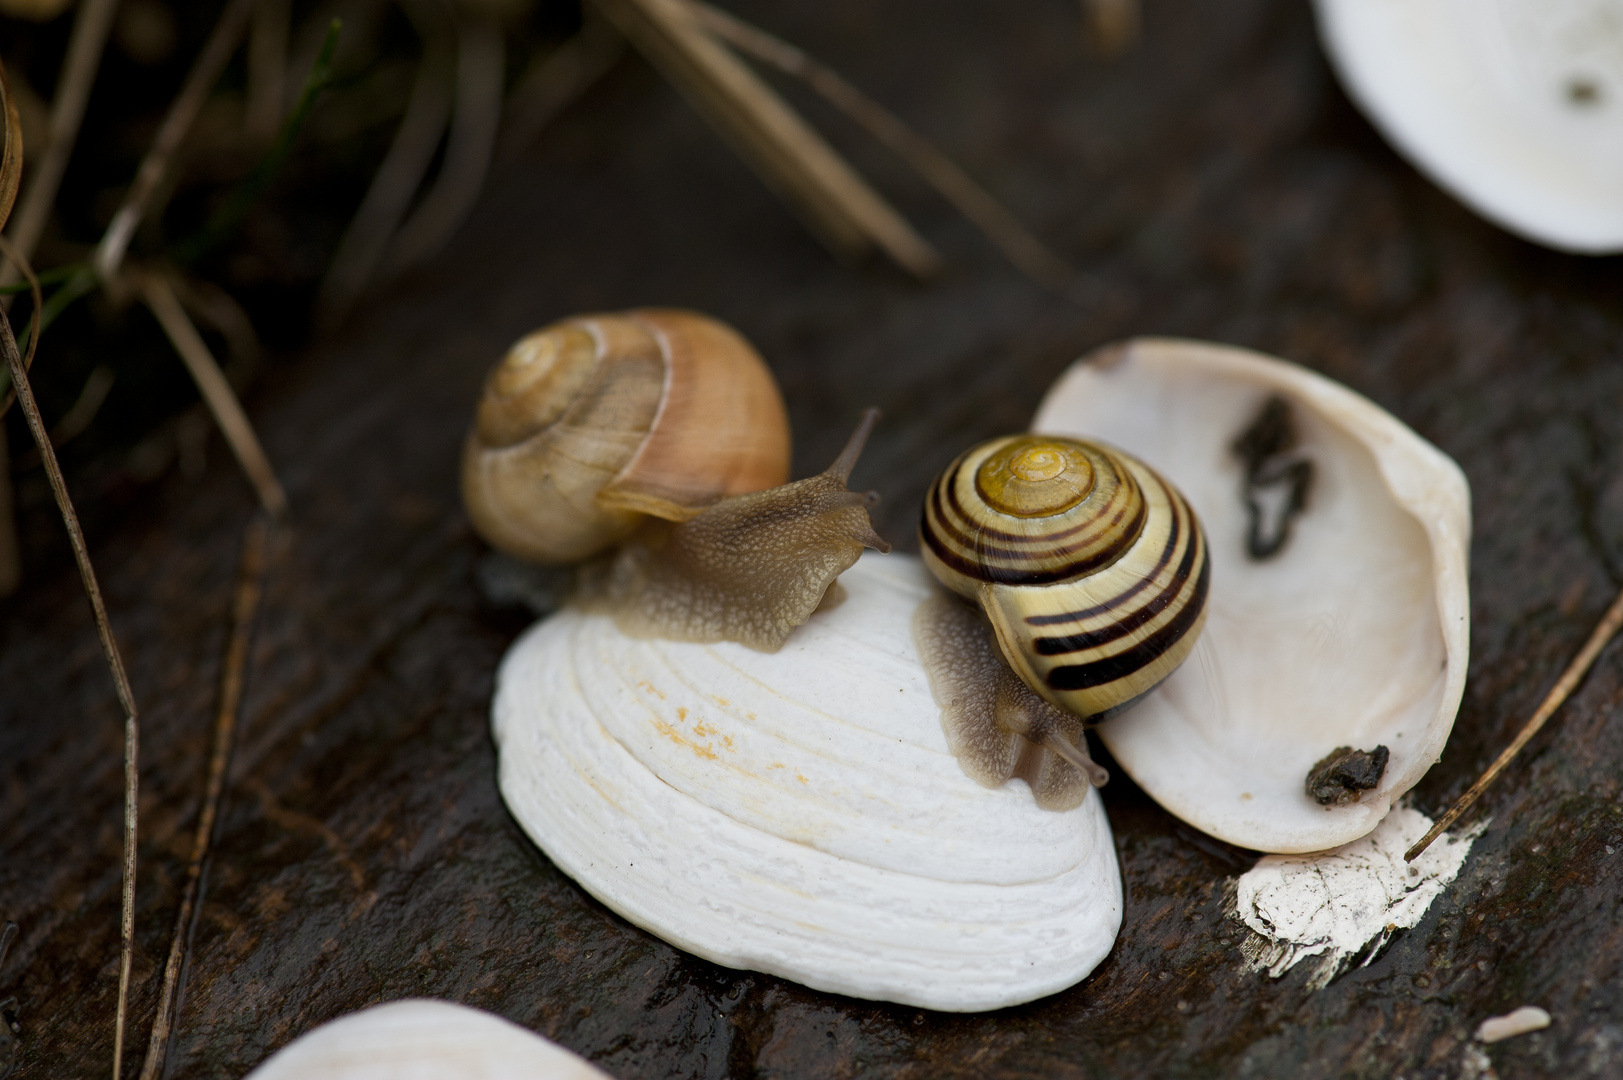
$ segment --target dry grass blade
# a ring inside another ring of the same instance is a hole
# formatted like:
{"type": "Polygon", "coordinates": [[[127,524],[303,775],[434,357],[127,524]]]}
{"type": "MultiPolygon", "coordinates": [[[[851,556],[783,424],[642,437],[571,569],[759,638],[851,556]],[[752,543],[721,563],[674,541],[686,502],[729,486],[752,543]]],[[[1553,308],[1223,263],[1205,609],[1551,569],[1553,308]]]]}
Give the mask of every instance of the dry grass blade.
{"type": "Polygon", "coordinates": [[[156,1080],[162,1073],[171,1027],[177,1006],[176,991],[200,884],[203,864],[207,856],[224,791],[243,694],[249,647],[264,583],[267,546],[272,523],[265,515],[255,515],[244,533],[227,648],[223,663],[214,734],[203,800],[198,815],[191,858],[189,862],[146,1055],[139,1080],[156,1080]]]}
{"type": "MultiPolygon", "coordinates": [[[[8,596],[16,590],[21,580],[21,551],[16,530],[14,498],[10,477],[9,445],[5,445],[4,429],[0,426],[0,597],[8,596]]],[[[43,299],[39,280],[28,263],[10,242],[0,236],[0,251],[4,251],[11,261],[5,265],[20,267],[28,282],[33,303],[30,315],[30,330],[26,354],[21,358],[24,371],[31,370],[38,342],[43,326],[43,299]]],[[[14,386],[0,403],[0,420],[5,416],[16,398],[14,386]]],[[[8,111],[6,118],[8,136],[17,129],[14,113],[8,111]]],[[[2,373],[7,384],[11,384],[11,376],[8,368],[2,373]]],[[[0,89],[4,89],[3,78],[0,78],[0,89]]]]}
{"type": "Polygon", "coordinates": [[[116,379],[115,370],[105,365],[98,365],[89,374],[78,397],[70,408],[49,432],[54,446],[60,447],[86,430],[99,410],[116,379]]]}
{"type": "Polygon", "coordinates": [[[485,21],[459,27],[456,78],[456,101],[444,158],[436,183],[397,234],[388,262],[390,274],[399,274],[439,250],[449,240],[473,206],[482,189],[494,147],[501,114],[504,59],[504,42],[499,28],[485,21]]]}
{"type": "Polygon", "coordinates": [[[59,447],[85,431],[99,410],[116,379],[116,375],[112,368],[99,364],[92,370],[75,402],[50,431],[53,444],[59,447]]]}
{"type": "Polygon", "coordinates": [[[588,19],[580,32],[530,66],[509,96],[498,141],[497,160],[505,164],[514,160],[535,141],[543,129],[608,71],[623,53],[624,41],[620,34],[599,19],[588,19]]]}
{"type": "MultiPolygon", "coordinates": [[[[28,381],[27,373],[6,315],[0,311],[0,344],[28,425],[39,451],[66,528],[121,705],[125,712],[125,805],[120,972],[116,1012],[113,1078],[118,1080],[121,1070],[134,932],[134,895],[138,817],[138,767],[139,719],[133,696],[71,499],[28,381]]],[[[0,238],[0,250],[17,263],[27,278],[37,282],[29,265],[9,242],[0,238]]]]}
{"type": "Polygon", "coordinates": [[[1620,591],[1580,651],[1573,659],[1513,741],[1479,778],[1405,855],[1405,861],[1412,861],[1468,809],[1519,753],[1574,691],[1605,646],[1623,625],[1623,591],[1620,591]]]}
{"type": "Polygon", "coordinates": [[[285,493],[247,417],[219,366],[184,310],[168,281],[158,274],[144,272],[134,275],[136,285],[146,303],[181,357],[238,461],[254,487],[263,508],[277,519],[284,517],[288,509],[285,493]]]}
{"type": "Polygon", "coordinates": [[[171,285],[184,308],[216,330],[226,339],[233,363],[250,369],[257,365],[263,353],[263,347],[246,311],[226,290],[204,279],[181,276],[171,281],[171,285]]]}
{"type": "Polygon", "coordinates": [[[1000,203],[940,150],[834,71],[795,47],[700,0],[683,0],[705,28],[738,50],[801,80],[897,154],[995,244],[1016,268],[1043,286],[1067,296],[1073,292],[1078,277],[1074,269],[1047,248],[1000,203]]]}
{"type": "Polygon", "coordinates": [[[452,53],[443,35],[424,33],[424,52],[404,118],[361,204],[342,239],[320,289],[317,302],[317,322],[325,328],[333,326],[364,292],[435,154],[451,110],[452,53]]]}
{"type": "Polygon", "coordinates": [[[807,224],[836,254],[855,258],[875,244],[914,276],[927,279],[940,271],[940,259],[932,247],[785,102],[695,20],[691,10],[679,0],[598,0],[598,5],[622,33],[640,50],[738,151],[765,182],[801,213],[807,224]]]}
{"type": "Polygon", "coordinates": [[[20,184],[23,160],[22,127],[15,100],[11,92],[3,66],[0,67],[0,105],[4,112],[4,127],[3,140],[0,144],[0,226],[4,225],[10,215],[20,184]]]}
{"type": "Polygon", "coordinates": [[[145,214],[147,206],[206,99],[241,40],[255,0],[230,0],[171,106],[118,211],[114,215],[94,256],[97,275],[105,282],[116,278],[129,244],[145,214]]]}
{"type": "MultiPolygon", "coordinates": [[[[30,179],[10,235],[17,249],[30,259],[48,219],[75,143],[117,6],[117,0],[81,0],[52,104],[46,145],[30,179]]],[[[18,268],[8,263],[0,271],[0,285],[10,285],[18,279],[18,268]]]]}
{"type": "MultiPolygon", "coordinates": [[[[53,446],[59,449],[87,429],[99,410],[116,379],[116,374],[112,368],[105,365],[98,365],[91,371],[74,403],[48,432],[53,446]]],[[[18,458],[15,467],[18,472],[32,469],[40,464],[41,459],[37,449],[31,449],[18,458]]]]}
{"type": "MultiPolygon", "coordinates": [[[[10,477],[9,447],[6,443],[4,429],[0,427],[0,596],[11,595],[21,582],[21,554],[16,528],[14,498],[10,477]]],[[[21,123],[3,68],[0,64],[0,115],[4,122],[3,142],[0,146],[0,226],[4,225],[13,204],[20,181],[22,160],[21,123]]],[[[39,320],[41,305],[38,282],[36,277],[30,283],[34,293],[34,320],[39,320]]],[[[32,356],[32,345],[39,335],[30,333],[30,363],[32,356]]],[[[2,418],[10,403],[9,396],[0,413],[2,418]]]]}

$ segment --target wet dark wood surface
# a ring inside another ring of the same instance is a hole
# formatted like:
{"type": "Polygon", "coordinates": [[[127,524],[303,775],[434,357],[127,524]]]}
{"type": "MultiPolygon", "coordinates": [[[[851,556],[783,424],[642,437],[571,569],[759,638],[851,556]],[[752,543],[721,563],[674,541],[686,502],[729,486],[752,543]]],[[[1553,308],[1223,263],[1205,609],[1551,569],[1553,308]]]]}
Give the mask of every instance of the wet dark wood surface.
{"type": "MultiPolygon", "coordinates": [[[[331,340],[281,365],[248,403],[293,498],[297,528],[277,553],[255,647],[241,739],[192,941],[168,1076],[236,1077],[311,1025],[374,1002],[417,994],[455,999],[503,1014],[584,1054],[618,1077],[1478,1077],[1623,1076],[1623,646],[1610,647],[1572,701],[1479,806],[1491,823],[1454,886],[1371,964],[1313,992],[1301,967],[1276,982],[1245,967],[1220,897],[1252,858],[1182,827],[1119,775],[1105,793],[1127,884],[1126,920],[1114,952],[1086,982],[1046,1000],[990,1015],[953,1016],[840,998],[698,961],[629,926],[589,898],[527,843],[497,797],[487,711],[496,662],[525,619],[482,598],[474,571],[484,551],[460,515],[453,480],[458,442],[482,373],[513,337],[562,313],[651,303],[693,306],[731,320],[759,345],[780,375],[795,423],[797,473],[822,467],[866,403],[887,411],[854,482],[884,492],[879,530],[910,549],[913,515],[929,476],[970,440],[1023,426],[1046,384],[1083,350],[1134,333],[1173,333],[1249,345],[1305,363],[1366,393],[1458,459],[1474,487],[1473,658],[1464,704],[1443,760],[1417,789],[1417,806],[1434,814],[1475,777],[1532,709],[1623,580],[1623,262],[1545,252],[1481,222],[1396,157],[1348,102],[1325,64],[1306,4],[1271,0],[1148,4],[1146,39],[1111,65],[1082,58],[1074,2],[752,1],[737,10],[825,57],[950,150],[1097,283],[1096,300],[1081,307],[1034,289],[918,183],[815,104],[804,103],[951,259],[946,279],[920,287],[884,267],[836,265],[644,64],[629,58],[494,184],[452,251],[331,340]],[[1479,1020],[1527,1002],[1550,1010],[1552,1028],[1480,1051],[1468,1039],[1479,1020]]],[[[0,610],[0,914],[22,925],[0,983],[21,1000],[21,1078],[107,1073],[117,968],[120,719],[66,548],[0,610]]],[[[239,537],[251,507],[245,486],[218,442],[201,481],[172,476],[92,540],[145,721],[138,935],[127,1069],[142,1059],[199,796],[239,537]]]]}

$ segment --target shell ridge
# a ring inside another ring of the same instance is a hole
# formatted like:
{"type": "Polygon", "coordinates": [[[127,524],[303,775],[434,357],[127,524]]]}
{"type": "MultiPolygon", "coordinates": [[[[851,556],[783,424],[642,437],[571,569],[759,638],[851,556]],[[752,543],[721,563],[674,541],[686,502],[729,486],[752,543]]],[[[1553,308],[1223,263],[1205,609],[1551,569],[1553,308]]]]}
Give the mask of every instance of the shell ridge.
{"type": "MultiPolygon", "coordinates": [[[[691,673],[671,655],[690,651],[687,646],[650,640],[636,642],[634,655],[663,666],[658,676],[645,671],[647,685],[659,687],[664,700],[657,707],[636,691],[640,684],[636,676],[613,672],[623,694],[636,699],[641,709],[629,710],[602,699],[608,688],[591,680],[585,696],[605,730],[635,759],[667,785],[693,798],[718,770],[738,781],[732,787],[715,789],[727,802],[700,801],[742,825],[828,854],[885,869],[897,869],[894,858],[872,852],[864,856],[862,839],[875,807],[923,796],[922,811],[939,802],[941,779],[961,776],[954,758],[934,742],[909,741],[932,761],[930,769],[880,775],[850,768],[842,755],[828,751],[837,745],[858,756],[882,749],[892,739],[847,717],[784,696],[767,686],[777,701],[778,722],[760,737],[785,744],[787,768],[775,776],[736,764],[733,753],[691,737],[691,729],[668,718],[680,699],[675,685],[688,686],[693,708],[713,708],[713,701],[690,682],[690,677],[716,678],[713,674],[691,673]],[[817,812],[788,820],[760,809],[776,793],[789,792],[817,812]],[[805,736],[820,721],[838,730],[828,735],[805,736]],[[649,719],[646,732],[632,714],[649,719]],[[810,774],[802,789],[791,781],[810,774]],[[807,764],[813,758],[823,776],[807,764]]],[[[581,615],[585,622],[579,637],[590,638],[599,657],[629,667],[616,647],[624,645],[603,616],[581,615]]],[[[745,721],[732,728],[740,751],[746,750],[755,726],[745,721]]],[[[926,821],[902,821],[898,837],[913,836],[930,827],[926,821]]],[[[747,660],[753,657],[732,648],[701,647],[707,657],[733,651],[747,660]]],[[[931,733],[939,738],[939,725],[932,724],[931,733]]],[[[960,877],[970,879],[973,864],[960,877]]]]}
{"type": "Polygon", "coordinates": [[[1087,495],[1058,515],[1077,518],[1077,523],[1055,529],[1052,518],[1033,519],[1029,532],[1006,531],[989,525],[986,514],[1014,526],[1022,520],[987,506],[985,515],[972,515],[965,510],[965,496],[981,500],[971,468],[977,471],[990,456],[1021,438],[1017,436],[986,443],[965,452],[932,485],[925,502],[921,532],[926,545],[939,560],[965,579],[1012,584],[1036,584],[1053,582],[1097,572],[1115,563],[1135,542],[1146,521],[1145,502],[1134,475],[1117,456],[1099,451],[1111,469],[1102,488],[1097,482],[1087,495]],[[999,565],[1006,562],[1050,564],[1048,570],[999,565]],[[1022,545],[1043,545],[1032,550],[1000,546],[999,540],[1022,545]],[[1130,510],[1133,515],[1125,528],[1120,528],[1122,518],[1130,510]]]}
{"type": "Polygon", "coordinates": [[[1200,573],[1190,600],[1164,625],[1152,635],[1121,651],[1087,663],[1056,666],[1048,673],[1047,684],[1057,690],[1064,691],[1090,689],[1137,674],[1159,660],[1203,620],[1210,581],[1210,560],[1202,562],[1200,573]]]}
{"type": "MultiPolygon", "coordinates": [[[[1076,837],[1063,864],[1030,876],[1006,862],[997,883],[955,883],[933,875],[872,866],[761,832],[662,782],[596,722],[582,723],[580,693],[594,691],[602,673],[588,665],[577,684],[557,671],[556,645],[586,629],[587,616],[569,608],[516,642],[499,674],[493,716],[501,750],[502,793],[528,835],[589,893],[632,923],[712,962],[763,971],[831,992],[961,1012],[996,1008],[1044,996],[1080,980],[1108,953],[1121,920],[1121,883],[1113,846],[1096,794],[1079,810],[1092,827],[1055,815],[1076,837]],[[595,776],[590,788],[574,779],[581,771],[595,776]],[[604,800],[605,791],[620,799],[621,812],[604,800]]],[[[1036,808],[994,797],[961,775],[953,788],[998,817],[1043,824],[1036,808]]]]}
{"type": "Polygon", "coordinates": [[[1132,612],[1114,614],[1114,621],[1094,630],[1086,630],[1063,637],[1035,637],[1036,651],[1041,655],[1058,656],[1095,647],[1103,656],[1117,656],[1153,641],[1168,649],[1193,625],[1186,622],[1183,631],[1173,633],[1169,627],[1183,617],[1194,619],[1204,612],[1210,584],[1210,561],[1199,525],[1179,499],[1172,502],[1173,520],[1162,556],[1158,557],[1156,580],[1165,582],[1162,590],[1132,612]],[[1165,569],[1174,554],[1183,553],[1176,567],[1165,569]],[[1104,648],[1126,637],[1128,641],[1112,651],[1104,648]],[[1189,525],[1177,528],[1186,517],[1189,525]]]}
{"type": "Polygon", "coordinates": [[[1082,629],[1060,637],[1036,636],[1035,646],[1039,654],[1052,655],[1105,645],[1145,626],[1169,607],[1183,593],[1191,568],[1196,546],[1187,539],[1188,529],[1184,524],[1187,509],[1180,500],[1173,500],[1168,536],[1154,565],[1147,573],[1131,575],[1132,583],[1109,600],[1098,602],[1083,611],[1058,616],[1049,614],[1027,615],[1023,621],[1030,626],[1054,625],[1059,622],[1081,622],[1087,612],[1107,617],[1102,626],[1082,629]],[[1157,584],[1161,588],[1136,609],[1124,610],[1128,602],[1157,584]],[[1165,572],[1180,549],[1184,558],[1169,577],[1165,572]]]}

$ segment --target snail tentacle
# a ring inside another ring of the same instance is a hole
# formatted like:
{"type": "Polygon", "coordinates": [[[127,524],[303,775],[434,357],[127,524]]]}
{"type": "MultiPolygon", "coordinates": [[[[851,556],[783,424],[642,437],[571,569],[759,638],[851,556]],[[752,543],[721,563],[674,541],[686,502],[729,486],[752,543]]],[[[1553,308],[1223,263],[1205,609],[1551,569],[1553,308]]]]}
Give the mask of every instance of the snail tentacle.
{"type": "Polygon", "coordinates": [[[833,581],[856,561],[864,547],[888,552],[890,545],[874,531],[867,512],[879,503],[876,492],[851,492],[844,486],[878,410],[870,410],[838,459],[821,474],[764,491],[721,499],[681,523],[651,519],[619,550],[593,590],[614,612],[621,629],[632,635],[696,641],[733,640],[763,651],[774,651],[817,609],[833,581]]]}

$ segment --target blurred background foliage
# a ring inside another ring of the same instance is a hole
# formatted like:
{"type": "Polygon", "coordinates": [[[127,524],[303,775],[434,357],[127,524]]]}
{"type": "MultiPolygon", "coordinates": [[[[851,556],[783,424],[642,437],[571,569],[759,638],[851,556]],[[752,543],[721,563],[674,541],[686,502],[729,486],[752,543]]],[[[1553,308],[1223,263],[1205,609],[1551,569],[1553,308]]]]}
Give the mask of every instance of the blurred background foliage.
{"type": "MultiPolygon", "coordinates": [[[[264,161],[295,104],[334,18],[341,24],[332,71],[283,161],[235,230],[184,269],[182,299],[240,395],[264,366],[309,340],[318,324],[334,329],[355,295],[321,308],[316,302],[340,246],[425,81],[438,82],[426,124],[418,101],[416,175],[409,175],[395,239],[435,195],[463,125],[494,122],[495,115],[467,117],[467,87],[456,81],[454,52],[478,28],[500,53],[482,60],[485,79],[498,78],[508,128],[484,156],[506,154],[535,133],[559,98],[557,72],[540,71],[583,26],[578,0],[403,0],[258,0],[242,42],[201,108],[130,246],[131,262],[168,266],[264,161]]],[[[90,535],[139,503],[146,486],[172,470],[199,477],[209,454],[226,452],[185,368],[146,307],[102,289],[70,305],[45,333],[32,380],[46,423],[57,428],[60,457],[90,535]]],[[[43,276],[56,269],[86,264],[123,201],[155,135],[226,6],[217,0],[119,0],[79,134],[32,262],[43,276]]],[[[49,116],[78,9],[59,0],[9,0],[0,7],[0,50],[24,128],[24,193],[48,143],[49,116]]],[[[16,409],[4,419],[24,568],[66,557],[57,516],[37,453],[16,409]]],[[[411,265],[384,251],[364,283],[374,289],[411,265]]],[[[469,209],[483,179],[463,166],[459,211],[469,209]]],[[[455,230],[453,220],[414,252],[420,260],[455,230]]],[[[26,293],[12,315],[19,334],[27,320],[26,293]]]]}

